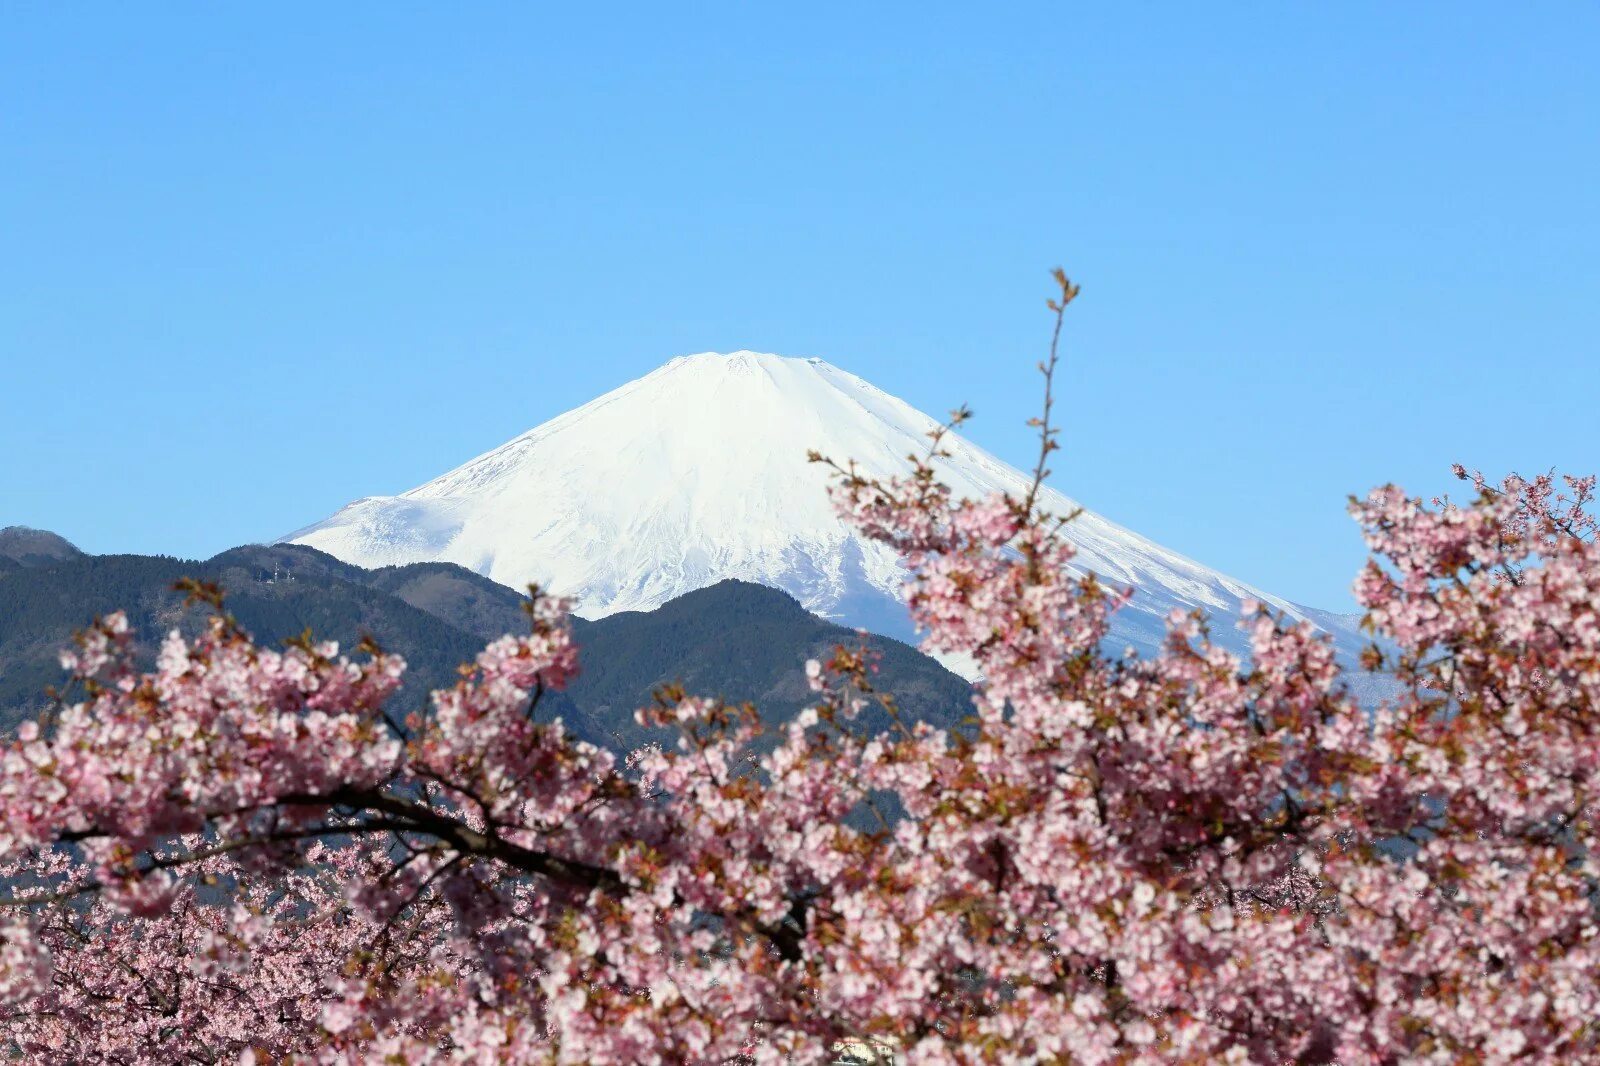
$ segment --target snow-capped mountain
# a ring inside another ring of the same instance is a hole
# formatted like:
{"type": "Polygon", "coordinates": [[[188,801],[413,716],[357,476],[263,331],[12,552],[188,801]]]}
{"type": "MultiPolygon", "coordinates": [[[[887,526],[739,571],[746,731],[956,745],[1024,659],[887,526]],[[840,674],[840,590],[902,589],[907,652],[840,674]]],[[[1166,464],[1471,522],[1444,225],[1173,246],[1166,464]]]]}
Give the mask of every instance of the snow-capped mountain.
{"type": "MultiPolygon", "coordinates": [[[[857,377],[823,361],[740,351],[678,358],[435,479],[398,496],[366,497],[285,538],[367,567],[426,561],[455,562],[517,589],[530,582],[577,599],[577,613],[588,618],[654,608],[683,593],[731,577],[786,589],[817,615],[904,639],[913,635],[899,592],[904,573],[892,551],[857,534],[834,514],[825,491],[829,472],[807,461],[807,449],[856,462],[869,475],[903,472],[908,454],[924,451],[935,420],[857,377]]],[[[1066,528],[1084,567],[1139,592],[1119,620],[1116,636],[1144,650],[1158,640],[1170,609],[1200,606],[1219,619],[1213,635],[1233,644],[1237,634],[1223,618],[1235,615],[1242,599],[1254,598],[1332,630],[1346,650],[1358,645],[1348,618],[1311,610],[1265,594],[1086,511],[1066,528]]],[[[939,470],[958,496],[1025,491],[1029,476],[959,437],[950,437],[939,470]]],[[[1051,512],[1066,513],[1078,504],[1048,488],[1040,501],[1051,512]]]]}

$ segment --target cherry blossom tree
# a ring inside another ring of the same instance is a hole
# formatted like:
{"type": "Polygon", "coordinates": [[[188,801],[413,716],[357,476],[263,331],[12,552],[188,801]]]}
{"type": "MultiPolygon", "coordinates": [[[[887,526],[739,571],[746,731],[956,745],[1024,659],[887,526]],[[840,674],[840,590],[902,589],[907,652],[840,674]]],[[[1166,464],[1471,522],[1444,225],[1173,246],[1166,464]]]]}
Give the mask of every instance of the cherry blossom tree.
{"type": "MultiPolygon", "coordinates": [[[[1600,1060],[1594,797],[1600,786],[1600,539],[1591,512],[1595,479],[1471,479],[1473,499],[1422,501],[1388,486],[1350,504],[1374,554],[1355,585],[1374,639],[1364,666],[1392,673],[1395,695],[1374,709],[1349,695],[1331,645],[1311,627],[1250,606],[1248,662],[1211,644],[1203,616],[1175,614],[1158,655],[1107,655],[1109,622],[1130,596],[1076,567],[1063,516],[1041,513],[1035,495],[956,501],[937,478],[941,430],[903,478],[877,481],[840,464],[833,494],[842,515],[907,559],[909,605],[930,650],[969,655],[982,672],[967,724],[947,732],[901,718],[862,647],[807,666],[816,704],[765,739],[755,712],[665,688],[639,720],[677,729],[677,744],[618,757],[577,740],[540,708],[579,668],[562,601],[534,594],[528,632],[496,640],[422,713],[392,713],[404,662],[368,643],[353,658],[306,638],[280,650],[259,646],[226,615],[219,589],[189,586],[215,613],[199,639],[168,636],[153,672],[138,672],[122,615],[99,620],[64,658],[76,685],[46,721],[25,724],[0,757],[0,845],[8,886],[0,921],[0,1024],[15,1055],[39,1062],[824,1062],[842,1050],[912,1062],[1436,1063],[1600,1060]],[[867,705],[887,707],[894,728],[875,735],[858,724],[867,705]]],[[[1051,422],[1052,341],[1035,489],[1057,444],[1051,422]]],[[[1055,327],[1078,290],[1058,273],[1055,327]]]]}

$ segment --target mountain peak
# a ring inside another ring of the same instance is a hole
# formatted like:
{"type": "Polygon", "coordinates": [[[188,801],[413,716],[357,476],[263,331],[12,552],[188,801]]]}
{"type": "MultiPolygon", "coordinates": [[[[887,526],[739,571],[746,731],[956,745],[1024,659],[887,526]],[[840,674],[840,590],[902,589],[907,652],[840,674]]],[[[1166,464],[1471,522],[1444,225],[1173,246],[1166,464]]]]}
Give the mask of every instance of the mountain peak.
{"type": "Polygon", "coordinates": [[[741,349],[736,351],[726,352],[707,351],[680,356],[670,362],[703,360],[726,365],[742,365],[768,363],[791,363],[820,364],[825,361],[815,357],[806,357],[786,356],[773,353],[741,349]]]}
{"type": "Polygon", "coordinates": [[[712,584],[685,593],[668,602],[663,607],[690,614],[703,609],[708,605],[743,605],[760,608],[771,615],[807,615],[804,607],[789,593],[773,586],[732,578],[726,578],[712,584]]]}
{"type": "MultiPolygon", "coordinates": [[[[829,471],[806,460],[810,450],[855,463],[869,477],[904,473],[908,454],[924,452],[936,420],[867,382],[822,360],[747,351],[684,355],[399,496],[360,498],[331,517],[285,537],[370,568],[424,561],[452,561],[518,590],[530,582],[577,599],[577,613],[588,618],[657,607],[689,591],[731,578],[783,589],[814,614],[902,639],[915,639],[899,593],[906,573],[892,550],[863,536],[836,516],[828,496],[829,471]]],[[[1130,608],[1119,615],[1115,639],[1147,649],[1159,643],[1168,611],[1200,607],[1226,619],[1247,599],[1265,601],[1297,618],[1306,610],[1260,592],[1086,511],[1065,527],[1083,568],[1114,584],[1139,590],[1130,608]]],[[[952,433],[937,471],[959,498],[1027,492],[1030,476],[952,433]]],[[[1048,487],[1039,496],[1047,511],[1068,515],[1079,505],[1048,487]]],[[[1215,629],[1226,643],[1235,633],[1224,619],[1215,629]]]]}
{"type": "Polygon", "coordinates": [[[0,528],[0,556],[23,566],[38,566],[81,557],[85,554],[69,541],[54,532],[18,525],[0,528]]]}
{"type": "MultiPolygon", "coordinates": [[[[671,359],[655,372],[686,371],[693,375],[718,376],[767,371],[774,381],[781,381],[783,376],[832,372],[838,373],[837,368],[818,357],[785,356],[773,353],[742,349],[729,352],[715,352],[711,351],[682,355],[671,359]]],[[[654,372],[639,380],[646,381],[655,376],[654,372]]]]}

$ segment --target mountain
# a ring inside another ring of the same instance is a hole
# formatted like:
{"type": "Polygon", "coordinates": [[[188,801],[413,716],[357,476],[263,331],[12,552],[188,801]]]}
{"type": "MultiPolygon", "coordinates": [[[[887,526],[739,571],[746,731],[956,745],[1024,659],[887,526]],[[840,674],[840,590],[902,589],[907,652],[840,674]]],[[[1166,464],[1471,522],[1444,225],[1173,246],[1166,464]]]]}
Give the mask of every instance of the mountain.
{"type": "MultiPolygon", "coordinates": [[[[457,664],[470,660],[489,638],[524,630],[523,595],[454,564],[428,563],[366,570],[305,546],[281,545],[238,547],[203,562],[148,556],[82,556],[0,574],[0,729],[7,731],[46,705],[45,687],[63,681],[56,656],[75,630],[113,609],[125,609],[142,642],[139,651],[148,665],[162,636],[174,626],[192,634],[204,624],[200,609],[186,609],[171,585],[185,575],[218,582],[227,592],[227,607],[259,641],[268,645],[311,628],[315,635],[353,647],[365,633],[409,660],[408,684],[395,700],[399,711],[418,707],[428,689],[454,684],[457,664]]],[[[624,612],[595,622],[574,621],[582,672],[567,692],[550,694],[540,713],[560,717],[581,737],[625,752],[652,737],[632,720],[635,709],[649,703],[655,686],[678,680],[692,692],[736,702],[756,701],[766,721],[786,720],[810,701],[802,670],[806,658],[823,657],[838,643],[855,644],[855,633],[816,618],[780,590],[729,580],[671,601],[653,612],[624,612]]],[[[881,657],[880,681],[896,693],[907,715],[942,725],[954,724],[970,711],[969,686],[919,651],[879,637],[871,642],[881,657]]],[[[877,729],[888,725],[880,713],[865,723],[877,729]]]]}
{"type": "Polygon", "coordinates": [[[0,527],[0,572],[49,564],[66,559],[82,557],[83,553],[66,539],[52,532],[21,526],[0,527]]]}
{"type": "MultiPolygon", "coordinates": [[[[937,421],[869,383],[821,360],[738,352],[682,356],[435,479],[398,496],[368,496],[284,538],[370,568],[427,561],[453,562],[516,589],[532,582],[577,599],[577,613],[591,619],[655,608],[690,591],[731,577],[788,591],[807,610],[837,622],[908,640],[916,639],[899,593],[905,572],[891,550],[863,537],[835,516],[826,494],[827,470],[805,458],[809,448],[878,476],[904,471],[908,454],[924,452],[937,421]]],[[[1085,510],[1064,531],[1077,546],[1082,567],[1138,593],[1116,622],[1114,642],[1150,651],[1160,640],[1170,610],[1202,607],[1216,619],[1214,638],[1242,651],[1245,639],[1230,625],[1244,599],[1254,599],[1331,631],[1347,659],[1362,645],[1351,618],[1307,608],[1252,588],[1085,510]]],[[[1030,476],[954,435],[937,470],[961,497],[1026,491],[1030,476]]],[[[1058,515],[1079,509],[1076,501],[1046,487],[1040,503],[1058,515]]]]}
{"type": "Polygon", "coordinates": [[[202,562],[162,556],[111,555],[83,557],[0,575],[0,724],[9,728],[20,715],[42,708],[44,686],[63,682],[57,654],[76,630],[111,610],[124,609],[141,642],[139,652],[148,665],[161,638],[174,627],[192,635],[204,626],[203,611],[186,608],[172,584],[184,576],[219,582],[228,593],[227,607],[250,632],[269,644],[309,629],[352,649],[363,634],[372,634],[381,645],[404,653],[411,665],[408,683],[399,700],[417,706],[429,688],[454,682],[456,666],[481,648],[483,640],[362,581],[365,571],[308,548],[266,549],[239,548],[202,562]]]}
{"type": "MultiPolygon", "coordinates": [[[[633,722],[632,712],[657,685],[677,680],[692,694],[715,695],[731,703],[754,702],[765,723],[786,721],[814,700],[804,677],[804,662],[812,658],[825,661],[837,645],[855,646],[861,641],[854,631],[817,618],[786,593],[762,585],[730,579],[681,596],[650,612],[621,612],[596,621],[575,620],[574,636],[579,645],[582,671],[567,694],[594,722],[606,724],[614,749],[629,750],[651,736],[633,722]]],[[[971,713],[971,688],[967,682],[912,647],[893,639],[874,637],[868,641],[879,657],[875,684],[893,693],[905,719],[951,727],[971,713]]],[[[863,712],[860,725],[874,732],[890,729],[891,721],[881,709],[863,712]]]]}

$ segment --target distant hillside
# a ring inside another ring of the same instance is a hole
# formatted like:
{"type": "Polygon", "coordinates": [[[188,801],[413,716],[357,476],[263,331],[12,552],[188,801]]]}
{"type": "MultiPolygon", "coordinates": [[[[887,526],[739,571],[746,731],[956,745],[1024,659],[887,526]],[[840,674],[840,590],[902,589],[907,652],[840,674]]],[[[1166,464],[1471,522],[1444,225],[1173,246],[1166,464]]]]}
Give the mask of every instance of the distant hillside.
{"type": "MultiPolygon", "coordinates": [[[[631,718],[641,696],[663,682],[680,681],[691,694],[718,696],[730,702],[753,701],[767,723],[787,720],[812,701],[803,670],[807,658],[826,660],[836,645],[857,645],[857,632],[815,617],[787,593],[754,583],[726,580],[707,588],[690,592],[648,612],[625,612],[595,621],[575,620],[574,632],[583,650],[583,671],[569,695],[598,722],[616,725],[620,747],[632,748],[647,737],[631,718]]],[[[880,672],[874,682],[894,694],[905,716],[949,727],[970,713],[970,684],[929,657],[901,642],[874,635],[867,639],[880,655],[880,672]]],[[[874,731],[889,728],[889,720],[880,710],[865,715],[863,724],[874,731]]]]}
{"type": "Polygon", "coordinates": [[[364,634],[405,655],[411,667],[406,687],[398,697],[406,707],[420,706],[428,689],[453,683],[457,665],[473,656],[483,640],[360,580],[365,573],[314,551],[241,548],[204,562],[145,556],[91,556],[0,575],[0,727],[11,728],[20,717],[44,706],[43,687],[62,680],[55,654],[91,618],[123,608],[140,637],[142,654],[149,661],[160,639],[174,626],[192,635],[205,624],[202,610],[183,608],[183,596],[171,587],[186,575],[220,583],[228,593],[227,605],[247,630],[269,644],[307,630],[351,649],[364,634]],[[297,556],[286,568],[285,554],[297,556]]]}
{"type": "Polygon", "coordinates": [[[59,561],[82,557],[83,553],[66,539],[54,533],[23,526],[0,527],[0,572],[11,570],[52,564],[59,561]]]}
{"type": "MultiPolygon", "coordinates": [[[[368,571],[302,545],[238,547],[204,562],[145,556],[75,556],[0,571],[0,729],[8,730],[45,705],[44,688],[62,680],[55,654],[93,617],[124,608],[141,637],[141,654],[152,658],[156,642],[174,626],[193,634],[203,623],[203,612],[185,609],[172,584],[185,575],[218,582],[227,592],[229,609],[257,639],[270,644],[308,629],[349,649],[366,633],[410,662],[407,687],[398,698],[406,710],[420,705],[428,690],[454,683],[457,664],[469,660],[488,639],[525,626],[522,595],[454,564],[426,563],[368,571]]],[[[654,611],[619,614],[596,622],[573,620],[583,673],[569,691],[552,697],[543,712],[562,716],[580,736],[625,751],[647,738],[632,717],[658,684],[678,679],[693,693],[757,703],[767,720],[786,720],[809,702],[802,666],[809,657],[825,657],[836,643],[856,643],[856,633],[814,617],[785,593],[743,582],[729,581],[675,599],[654,611]]],[[[882,656],[881,683],[898,695],[908,715],[949,725],[969,713],[968,684],[921,653],[887,638],[872,637],[882,656]]]]}

